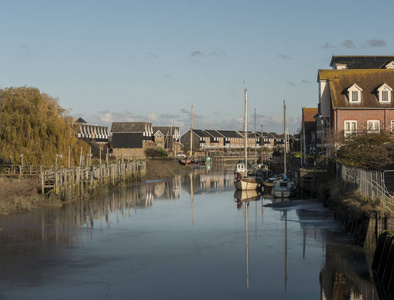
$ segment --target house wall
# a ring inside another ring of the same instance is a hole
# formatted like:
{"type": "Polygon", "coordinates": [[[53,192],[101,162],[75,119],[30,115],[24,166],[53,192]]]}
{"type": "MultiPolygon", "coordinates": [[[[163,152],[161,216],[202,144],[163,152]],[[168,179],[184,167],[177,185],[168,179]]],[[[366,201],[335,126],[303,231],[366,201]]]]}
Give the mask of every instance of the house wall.
{"type": "Polygon", "coordinates": [[[113,151],[113,156],[115,156],[117,160],[121,159],[123,154],[124,161],[125,160],[130,161],[130,159],[142,159],[142,160],[146,159],[145,151],[147,148],[154,147],[155,143],[151,141],[143,141],[142,146],[143,144],[142,148],[114,148],[113,151]]]}
{"type": "Polygon", "coordinates": [[[331,106],[330,95],[329,82],[325,80],[321,80],[320,82],[319,89],[319,97],[320,111],[320,115],[323,117],[330,117],[331,106]]]}
{"type": "Polygon", "coordinates": [[[340,132],[344,130],[344,122],[348,120],[353,120],[357,121],[357,131],[367,130],[367,121],[372,120],[380,120],[380,130],[391,130],[391,121],[394,121],[394,110],[390,109],[373,109],[375,110],[367,109],[349,109],[343,110],[339,109],[334,111],[334,127],[335,131],[340,132]]]}

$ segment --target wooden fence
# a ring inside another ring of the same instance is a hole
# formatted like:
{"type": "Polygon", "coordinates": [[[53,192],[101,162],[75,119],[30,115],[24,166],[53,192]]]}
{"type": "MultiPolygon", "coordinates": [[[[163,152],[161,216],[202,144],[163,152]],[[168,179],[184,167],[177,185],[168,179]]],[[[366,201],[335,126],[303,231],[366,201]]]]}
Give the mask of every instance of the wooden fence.
{"type": "Polygon", "coordinates": [[[67,193],[72,196],[79,194],[90,193],[96,188],[110,185],[114,186],[122,181],[133,180],[139,179],[146,172],[146,166],[145,162],[140,161],[128,163],[106,164],[97,167],[93,166],[82,168],[78,167],[72,168],[62,168],[56,169],[51,166],[3,166],[1,174],[2,176],[23,178],[28,176],[40,178],[41,183],[41,190],[42,194],[52,191],[65,194],[67,193]]]}

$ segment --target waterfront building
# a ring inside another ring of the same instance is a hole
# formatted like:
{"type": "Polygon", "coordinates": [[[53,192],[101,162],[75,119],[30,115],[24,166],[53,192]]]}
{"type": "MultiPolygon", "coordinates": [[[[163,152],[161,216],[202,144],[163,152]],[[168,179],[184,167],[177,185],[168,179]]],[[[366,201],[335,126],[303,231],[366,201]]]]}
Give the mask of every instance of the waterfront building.
{"type": "Polygon", "coordinates": [[[394,131],[394,101],[393,97],[394,79],[394,56],[333,56],[330,65],[334,68],[326,70],[318,70],[319,97],[318,112],[316,118],[317,124],[317,146],[321,152],[330,155],[330,146],[326,138],[327,131],[329,131],[335,134],[343,134],[345,138],[351,138],[357,134],[361,134],[384,131],[394,131]]]}
{"type": "Polygon", "coordinates": [[[112,124],[111,131],[113,139],[113,154],[117,159],[121,158],[125,160],[140,159],[146,159],[145,150],[149,148],[155,147],[154,137],[154,133],[152,123],[146,122],[113,122],[112,124]]]}
{"type": "Polygon", "coordinates": [[[169,126],[154,126],[153,128],[154,136],[154,140],[157,147],[159,147],[159,146],[163,148],[167,151],[170,156],[175,155],[181,152],[182,152],[182,145],[180,141],[180,129],[179,127],[169,126]]]}
{"type": "Polygon", "coordinates": [[[99,144],[107,144],[108,142],[109,134],[108,127],[104,126],[94,125],[89,125],[84,119],[80,118],[78,118],[74,123],[74,127],[78,138],[87,141],[93,141],[99,144]]]}

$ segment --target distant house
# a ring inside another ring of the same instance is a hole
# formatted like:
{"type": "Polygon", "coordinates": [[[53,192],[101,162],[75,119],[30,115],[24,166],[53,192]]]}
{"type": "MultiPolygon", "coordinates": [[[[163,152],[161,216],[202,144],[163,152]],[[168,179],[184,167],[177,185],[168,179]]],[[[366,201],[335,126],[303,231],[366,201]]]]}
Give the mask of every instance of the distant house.
{"type": "Polygon", "coordinates": [[[81,118],[78,118],[74,123],[74,127],[76,132],[79,139],[82,139],[88,141],[92,141],[96,142],[100,144],[107,144],[108,142],[109,134],[108,127],[104,126],[94,125],[88,125],[86,121],[81,118]]]}
{"type": "Polygon", "coordinates": [[[190,150],[192,145],[192,150],[206,150],[211,149],[211,143],[210,145],[211,137],[211,136],[203,130],[197,129],[193,129],[192,131],[192,135],[190,134],[190,130],[189,130],[181,136],[181,142],[184,146],[185,148],[190,150]]]}
{"type": "Polygon", "coordinates": [[[325,139],[327,130],[338,134],[342,134],[347,138],[351,138],[355,135],[359,134],[384,131],[394,131],[394,101],[393,97],[394,79],[394,56],[349,56],[337,57],[333,56],[330,65],[335,69],[318,71],[319,97],[318,114],[316,118],[317,122],[317,145],[321,150],[325,149],[327,154],[329,154],[329,142],[325,139]]]}
{"type": "Polygon", "coordinates": [[[224,130],[217,130],[224,138],[224,148],[229,149],[240,149],[244,147],[244,141],[243,137],[240,133],[236,131],[224,130]]]}
{"type": "Polygon", "coordinates": [[[118,159],[122,157],[125,159],[146,159],[145,152],[146,148],[155,147],[152,123],[146,122],[113,122],[111,129],[113,140],[113,155],[118,158],[118,159]]]}
{"type": "Polygon", "coordinates": [[[155,138],[155,142],[156,146],[159,146],[164,148],[171,156],[172,152],[174,155],[181,152],[182,150],[182,145],[180,141],[180,129],[179,127],[169,126],[154,126],[153,129],[154,134],[155,138]],[[161,137],[158,135],[162,135],[161,137]]]}
{"type": "Polygon", "coordinates": [[[210,149],[215,150],[222,150],[224,147],[224,137],[219,131],[215,130],[204,130],[210,137],[210,149]]]}

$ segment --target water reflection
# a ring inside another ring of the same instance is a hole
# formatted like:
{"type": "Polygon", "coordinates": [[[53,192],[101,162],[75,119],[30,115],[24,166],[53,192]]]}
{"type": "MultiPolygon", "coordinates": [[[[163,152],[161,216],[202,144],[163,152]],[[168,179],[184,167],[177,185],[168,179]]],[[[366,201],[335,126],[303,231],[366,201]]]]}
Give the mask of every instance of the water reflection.
{"type": "Polygon", "coordinates": [[[287,286],[288,276],[288,222],[295,222],[299,223],[303,233],[302,250],[302,257],[306,259],[307,244],[307,240],[311,239],[321,245],[322,253],[325,258],[325,263],[320,273],[321,299],[326,300],[340,300],[361,299],[365,300],[380,299],[374,283],[373,276],[367,262],[366,254],[362,248],[351,244],[349,237],[343,234],[337,223],[333,217],[331,211],[322,208],[321,204],[316,202],[311,202],[306,204],[302,201],[293,201],[273,202],[265,207],[272,207],[281,212],[281,219],[284,223],[285,233],[285,256],[284,260],[285,270],[285,291],[287,286]],[[295,209],[297,219],[291,218],[288,221],[288,212],[295,209]]]}
{"type": "MultiPolygon", "coordinates": [[[[0,268],[7,272],[0,272],[0,289],[17,293],[19,286],[47,287],[47,281],[61,274],[66,282],[60,282],[60,287],[70,285],[70,274],[80,281],[89,280],[78,273],[87,272],[94,282],[98,281],[100,274],[110,273],[101,291],[124,289],[124,295],[130,296],[128,287],[132,282],[134,294],[147,296],[147,289],[156,300],[163,296],[174,299],[181,294],[188,298],[203,298],[209,295],[216,299],[316,299],[318,295],[323,299],[333,300],[346,299],[379,299],[362,248],[352,246],[331,212],[316,201],[268,199],[256,191],[234,191],[232,170],[200,168],[169,181],[151,181],[122,189],[88,200],[25,214],[0,218],[0,268]],[[170,287],[173,280],[177,281],[177,289],[170,287]],[[195,212],[199,217],[194,219],[195,212]]],[[[86,286],[81,283],[80,290],[87,290],[86,286]]]]}

